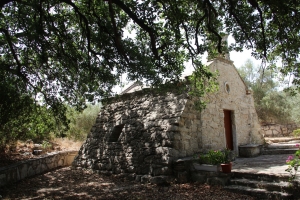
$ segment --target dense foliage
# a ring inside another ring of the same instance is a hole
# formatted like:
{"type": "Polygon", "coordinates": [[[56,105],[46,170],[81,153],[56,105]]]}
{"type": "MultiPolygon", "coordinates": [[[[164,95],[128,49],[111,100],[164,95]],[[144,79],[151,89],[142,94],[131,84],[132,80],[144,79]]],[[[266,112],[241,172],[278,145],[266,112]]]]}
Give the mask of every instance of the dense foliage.
{"type": "Polygon", "coordinates": [[[25,99],[19,98],[15,105],[19,105],[19,112],[6,114],[6,117],[11,117],[5,121],[7,122],[1,122],[3,125],[0,130],[0,152],[4,150],[7,145],[13,145],[18,140],[26,141],[27,140],[31,140],[35,142],[44,144],[47,140],[51,140],[55,137],[67,137],[73,140],[83,141],[91,130],[100,111],[100,104],[93,105],[89,104],[83,111],[77,111],[74,107],[66,106],[66,119],[63,124],[62,121],[56,121],[51,109],[34,103],[33,99],[29,98],[25,99]],[[28,104],[25,106],[22,104],[24,103],[28,104]],[[26,102],[30,100],[30,103],[26,102]]]}
{"type": "Polygon", "coordinates": [[[70,120],[69,129],[66,133],[66,136],[71,139],[76,140],[83,141],[87,138],[86,137],[90,132],[92,127],[95,123],[97,117],[100,111],[100,106],[99,104],[93,105],[89,104],[86,109],[85,109],[81,112],[76,111],[74,108],[69,108],[67,113],[69,117],[70,120]]]}
{"type": "Polygon", "coordinates": [[[240,74],[244,80],[246,84],[253,92],[254,101],[256,110],[260,120],[263,122],[290,123],[294,123],[300,124],[299,112],[300,106],[299,93],[293,94],[288,90],[283,90],[285,85],[283,84],[281,78],[276,71],[272,70],[264,70],[254,65],[249,59],[245,64],[238,69],[240,74]]]}
{"type": "MultiPolygon", "coordinates": [[[[84,107],[85,102],[112,95],[112,87],[120,82],[121,75],[126,74],[129,80],[141,80],[153,85],[161,84],[165,78],[178,79],[184,69],[184,61],[191,60],[194,66],[199,68],[200,80],[211,77],[211,73],[205,73],[201,63],[201,56],[208,51],[210,56],[223,53],[225,49],[222,43],[222,36],[226,33],[232,34],[237,43],[230,48],[241,51],[244,47],[253,49],[253,55],[258,58],[267,59],[271,63],[279,56],[283,61],[282,73],[287,74],[292,73],[295,77],[294,81],[297,85],[300,81],[298,57],[299,53],[299,12],[300,0],[273,1],[259,0],[175,0],[148,0],[142,1],[128,0],[124,1],[118,0],[80,0],[76,1],[68,0],[29,0],[25,1],[13,0],[1,0],[0,5],[0,73],[3,79],[0,86],[1,92],[7,90],[12,91],[7,94],[5,104],[1,104],[1,117],[11,112],[15,113],[19,112],[19,107],[27,106],[32,110],[30,106],[38,99],[55,113],[56,119],[65,120],[65,102],[80,109],[84,107]],[[8,100],[17,97],[14,101],[8,100]]],[[[13,114],[9,118],[14,119],[13,114]]]]}

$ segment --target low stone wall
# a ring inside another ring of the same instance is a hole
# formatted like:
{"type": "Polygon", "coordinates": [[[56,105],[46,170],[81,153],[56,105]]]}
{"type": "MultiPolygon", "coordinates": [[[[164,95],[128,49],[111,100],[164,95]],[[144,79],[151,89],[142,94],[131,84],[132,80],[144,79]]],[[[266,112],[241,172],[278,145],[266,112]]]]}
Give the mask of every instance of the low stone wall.
{"type": "Polygon", "coordinates": [[[219,185],[224,186],[228,184],[231,177],[231,173],[224,173],[218,170],[214,171],[204,171],[200,169],[199,169],[194,165],[198,163],[197,159],[196,161],[193,157],[188,157],[180,159],[179,159],[174,162],[173,168],[176,181],[180,183],[195,182],[202,183],[206,183],[212,185],[219,185]]]}
{"type": "Polygon", "coordinates": [[[284,124],[286,125],[280,124],[262,124],[261,127],[261,134],[265,137],[284,137],[293,136],[292,132],[300,127],[297,127],[297,124],[284,124]]]}
{"type": "Polygon", "coordinates": [[[78,152],[76,151],[67,151],[63,152],[57,152],[49,155],[49,154],[39,158],[18,162],[18,163],[7,166],[0,168],[0,186],[2,186],[10,184],[31,176],[47,172],[48,171],[57,167],[61,167],[70,166],[78,152]]]}

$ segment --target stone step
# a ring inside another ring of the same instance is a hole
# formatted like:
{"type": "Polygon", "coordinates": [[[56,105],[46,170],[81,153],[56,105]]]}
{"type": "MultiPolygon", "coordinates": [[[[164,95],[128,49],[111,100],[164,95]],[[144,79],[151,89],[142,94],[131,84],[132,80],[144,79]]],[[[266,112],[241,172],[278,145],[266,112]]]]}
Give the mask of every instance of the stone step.
{"type": "Polygon", "coordinates": [[[242,179],[253,180],[260,181],[277,182],[288,182],[290,177],[288,175],[284,176],[280,176],[268,174],[257,174],[253,173],[239,172],[233,172],[232,177],[234,179],[242,179]]]}
{"type": "Polygon", "coordinates": [[[276,191],[288,193],[292,193],[293,192],[293,188],[292,188],[290,183],[286,181],[273,182],[265,181],[261,181],[246,179],[231,179],[230,182],[231,185],[236,185],[248,187],[255,188],[265,189],[268,191],[276,191]]]}
{"type": "Polygon", "coordinates": [[[296,147],[296,143],[272,143],[274,144],[269,144],[264,148],[271,149],[298,149],[300,148],[296,147]]]}
{"type": "Polygon", "coordinates": [[[263,149],[261,152],[262,155],[271,155],[286,154],[293,154],[299,149],[263,149]]]}
{"type": "Polygon", "coordinates": [[[273,191],[269,191],[265,189],[259,188],[254,188],[245,186],[233,185],[228,185],[223,188],[229,191],[238,193],[245,194],[256,197],[259,199],[293,199],[293,195],[285,192],[273,191]]]}
{"type": "Polygon", "coordinates": [[[300,149],[296,147],[296,143],[295,143],[291,141],[287,142],[275,143],[269,144],[265,147],[264,148],[261,153],[263,155],[269,155],[286,154],[293,154],[300,149]]]}
{"type": "Polygon", "coordinates": [[[300,137],[278,137],[274,138],[268,137],[266,137],[264,138],[266,142],[277,143],[287,142],[290,143],[300,143],[300,137]]]}
{"type": "MultiPolygon", "coordinates": [[[[287,141],[284,143],[291,143],[296,144],[300,144],[300,140],[298,139],[296,140],[287,141]]],[[[283,142],[279,142],[277,143],[281,143],[283,142]]]]}

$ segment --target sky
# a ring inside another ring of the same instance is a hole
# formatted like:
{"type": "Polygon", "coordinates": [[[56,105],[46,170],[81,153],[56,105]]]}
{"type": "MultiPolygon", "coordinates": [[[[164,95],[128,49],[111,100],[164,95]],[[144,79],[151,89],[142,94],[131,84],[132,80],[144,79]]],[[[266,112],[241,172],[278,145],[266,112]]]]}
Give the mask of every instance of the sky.
{"type": "MultiPolygon", "coordinates": [[[[255,67],[256,66],[260,66],[261,64],[261,60],[257,60],[253,57],[251,55],[251,50],[248,50],[244,48],[242,52],[231,51],[230,54],[230,60],[232,60],[233,61],[236,68],[240,68],[241,66],[245,64],[248,59],[252,61],[255,67]]],[[[187,64],[185,71],[182,73],[185,75],[191,74],[192,70],[193,72],[193,67],[189,64],[187,64]]],[[[228,39],[228,43],[229,45],[233,43],[235,43],[235,41],[232,36],[229,36],[228,39]]],[[[205,63],[208,61],[206,59],[207,55],[204,55],[202,59],[202,62],[205,63]]]]}
{"type": "MultiPolygon", "coordinates": [[[[232,60],[233,61],[236,68],[239,68],[245,64],[247,60],[251,60],[254,65],[260,67],[262,64],[262,60],[257,60],[252,56],[251,55],[251,50],[248,50],[244,48],[242,52],[231,51],[230,54],[230,60],[232,60]]],[[[282,81],[280,87],[277,88],[280,90],[292,85],[293,77],[286,77],[284,81],[285,81],[285,83],[283,82],[282,81]]],[[[185,71],[183,73],[183,77],[191,74],[193,70],[193,66],[192,68],[191,64],[187,64],[186,67],[185,71]]],[[[235,41],[233,38],[234,37],[229,36],[228,39],[228,43],[229,45],[236,42],[235,41]]],[[[202,59],[202,62],[205,63],[207,62],[207,58],[206,60],[207,55],[204,55],[202,59]]],[[[280,63],[278,60],[277,65],[280,65],[280,63]]]]}
{"type": "MultiPolygon", "coordinates": [[[[233,61],[236,68],[240,68],[241,66],[245,64],[245,63],[249,58],[252,61],[255,66],[257,65],[261,65],[261,60],[257,60],[253,57],[251,55],[251,50],[248,50],[244,48],[243,51],[244,52],[238,52],[234,51],[230,52],[230,59],[233,61]]],[[[229,44],[234,43],[235,43],[235,39],[234,41],[233,37],[229,36],[228,41],[229,44]]]]}

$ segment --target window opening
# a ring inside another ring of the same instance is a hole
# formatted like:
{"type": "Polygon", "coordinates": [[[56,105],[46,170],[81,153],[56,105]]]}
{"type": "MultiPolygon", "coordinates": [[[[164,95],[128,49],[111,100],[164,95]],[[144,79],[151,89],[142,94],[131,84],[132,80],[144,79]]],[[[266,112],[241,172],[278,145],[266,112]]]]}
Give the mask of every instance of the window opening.
{"type": "Polygon", "coordinates": [[[109,138],[108,137],[108,142],[117,142],[123,129],[125,124],[120,124],[122,125],[118,125],[114,127],[109,138]]]}
{"type": "Polygon", "coordinates": [[[225,90],[229,95],[230,91],[230,87],[228,83],[226,81],[225,86],[225,90]]]}

